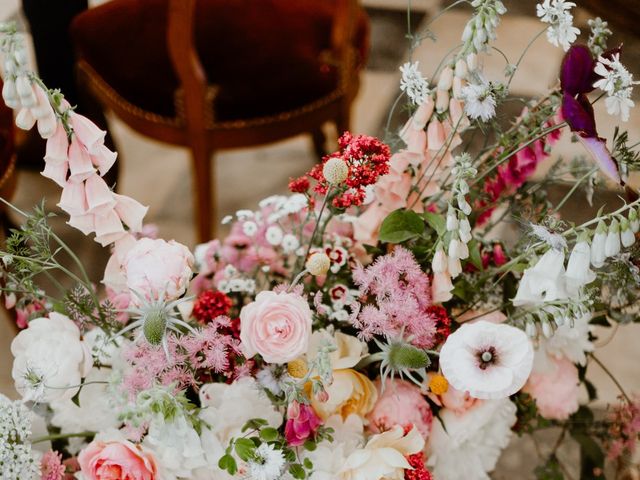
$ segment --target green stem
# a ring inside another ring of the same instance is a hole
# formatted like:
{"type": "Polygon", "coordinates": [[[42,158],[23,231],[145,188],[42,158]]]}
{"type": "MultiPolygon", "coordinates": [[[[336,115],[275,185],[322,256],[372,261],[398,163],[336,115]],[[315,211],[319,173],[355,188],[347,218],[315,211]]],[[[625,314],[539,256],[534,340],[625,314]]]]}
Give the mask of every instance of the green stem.
{"type": "Polygon", "coordinates": [[[560,210],[573,194],[584,180],[585,180],[595,173],[599,169],[596,167],[589,171],[579,179],[575,183],[573,186],[560,202],[555,206],[553,211],[559,212],[560,210]]]}
{"type": "Polygon", "coordinates": [[[544,33],[546,32],[547,28],[545,28],[536,34],[530,41],[521,54],[519,58],[514,67],[515,67],[509,78],[507,85],[507,89],[509,87],[523,59],[526,54],[535,41],[544,33]]]}
{"type": "Polygon", "coordinates": [[[593,353],[589,353],[590,358],[592,358],[597,365],[599,365],[602,370],[606,373],[616,386],[625,399],[631,404],[632,402],[630,398],[627,394],[622,386],[616,378],[610,371],[593,353]]]}
{"type": "Polygon", "coordinates": [[[85,432],[53,434],[36,438],[31,441],[32,444],[35,444],[47,441],[57,440],[62,439],[82,437],[91,437],[96,435],[96,432],[89,431],[85,431],[85,432]]]}

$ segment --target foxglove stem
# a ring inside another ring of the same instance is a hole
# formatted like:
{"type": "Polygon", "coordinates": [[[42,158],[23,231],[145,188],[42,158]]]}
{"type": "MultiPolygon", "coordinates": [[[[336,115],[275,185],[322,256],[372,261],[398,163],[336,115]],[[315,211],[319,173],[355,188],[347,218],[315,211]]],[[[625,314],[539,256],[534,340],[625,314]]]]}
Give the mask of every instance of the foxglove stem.
{"type": "Polygon", "coordinates": [[[553,211],[558,212],[564,205],[578,188],[582,182],[589,178],[592,175],[599,170],[599,167],[595,167],[589,171],[575,182],[573,186],[560,202],[554,207],[553,211]]]}
{"type": "Polygon", "coordinates": [[[631,404],[633,403],[632,401],[622,386],[616,378],[610,371],[593,353],[589,353],[589,357],[593,359],[596,364],[606,373],[616,386],[625,399],[631,404]]]}

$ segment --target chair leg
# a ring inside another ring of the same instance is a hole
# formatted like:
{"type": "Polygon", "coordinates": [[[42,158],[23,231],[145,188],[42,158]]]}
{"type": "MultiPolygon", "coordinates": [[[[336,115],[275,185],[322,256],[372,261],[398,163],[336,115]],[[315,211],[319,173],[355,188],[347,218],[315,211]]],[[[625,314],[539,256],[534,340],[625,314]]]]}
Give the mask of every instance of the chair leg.
{"type": "Polygon", "coordinates": [[[336,120],[336,128],[338,137],[342,136],[343,132],[350,131],[351,113],[351,104],[349,101],[345,100],[340,112],[336,120]]]}
{"type": "Polygon", "coordinates": [[[212,190],[212,185],[215,167],[214,165],[215,159],[211,158],[213,153],[203,148],[192,148],[193,175],[194,189],[193,197],[194,205],[194,212],[197,229],[197,238],[200,243],[211,240],[215,235],[214,219],[216,214],[216,202],[212,190]]]}
{"type": "Polygon", "coordinates": [[[323,131],[321,127],[318,127],[311,132],[312,139],[315,153],[321,159],[327,154],[326,145],[326,136],[323,131]]]}

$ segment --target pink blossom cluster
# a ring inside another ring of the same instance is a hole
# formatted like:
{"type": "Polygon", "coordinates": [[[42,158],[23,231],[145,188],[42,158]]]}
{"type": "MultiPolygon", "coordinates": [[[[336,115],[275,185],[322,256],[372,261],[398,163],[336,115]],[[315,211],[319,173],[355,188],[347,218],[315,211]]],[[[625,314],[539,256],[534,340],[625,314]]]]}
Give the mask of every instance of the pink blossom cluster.
{"type": "Polygon", "coordinates": [[[366,304],[355,319],[353,324],[361,331],[362,338],[369,339],[374,335],[393,336],[404,334],[416,347],[429,348],[435,344],[437,335],[437,317],[428,311],[431,304],[430,284],[428,276],[420,267],[411,253],[402,247],[398,247],[391,253],[379,258],[365,269],[360,265],[356,267],[353,273],[354,282],[360,287],[360,294],[363,298],[372,297],[373,303],[366,304]]]}
{"type": "Polygon", "coordinates": [[[134,199],[113,192],[103,178],[115,162],[117,155],[104,145],[105,131],[100,130],[91,120],[68,109],[68,125],[58,122],[53,135],[48,138],[46,143],[45,166],[42,175],[55,181],[63,190],[58,206],[71,216],[68,224],[88,235],[95,232],[95,240],[105,247],[126,235],[125,224],[130,231],[137,232],[142,229],[142,221],[148,209],[134,199]]]}
{"type": "Polygon", "coordinates": [[[227,375],[233,375],[235,367],[234,362],[235,356],[240,354],[239,341],[227,332],[232,329],[232,321],[226,317],[220,317],[209,323],[194,334],[187,334],[180,337],[173,335],[168,336],[168,356],[161,347],[141,341],[134,343],[124,348],[123,355],[131,368],[126,371],[123,381],[123,389],[132,397],[157,383],[164,385],[173,385],[179,390],[195,385],[197,370],[204,369],[227,375]]]}
{"type": "Polygon", "coordinates": [[[640,437],[640,397],[637,396],[631,401],[624,400],[614,408],[609,418],[611,425],[609,429],[608,458],[614,460],[625,454],[633,455],[636,449],[638,441],[640,437]]]}
{"type": "MultiPolygon", "coordinates": [[[[555,130],[520,150],[510,157],[509,161],[497,168],[497,175],[485,181],[484,190],[487,198],[476,201],[476,208],[481,211],[477,219],[476,226],[481,226],[490,218],[501,197],[514,192],[524,184],[535,171],[539,163],[549,157],[549,148],[559,140],[561,134],[561,130],[555,130]]],[[[549,128],[562,123],[562,115],[558,114],[543,126],[549,128]]],[[[525,109],[523,115],[527,114],[525,109]]]]}

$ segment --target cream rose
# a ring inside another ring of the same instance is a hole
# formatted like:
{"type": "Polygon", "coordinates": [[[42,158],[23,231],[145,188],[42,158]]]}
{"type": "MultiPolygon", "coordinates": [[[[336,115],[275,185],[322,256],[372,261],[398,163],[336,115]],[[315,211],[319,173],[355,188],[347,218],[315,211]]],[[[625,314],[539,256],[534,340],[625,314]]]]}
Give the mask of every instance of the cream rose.
{"type": "Polygon", "coordinates": [[[242,351],[248,359],[260,353],[266,362],[282,364],[291,361],[307,352],[312,329],[312,313],[306,300],[301,296],[295,293],[264,291],[257,295],[255,301],[245,306],[240,313],[242,351]]]}
{"type": "Polygon", "coordinates": [[[321,402],[313,396],[311,396],[312,405],[317,414],[324,420],[334,414],[340,414],[344,420],[351,414],[356,414],[364,417],[372,410],[377,400],[377,391],[375,386],[368,377],[352,369],[333,370],[333,383],[325,389],[329,397],[326,402],[321,402]]]}

